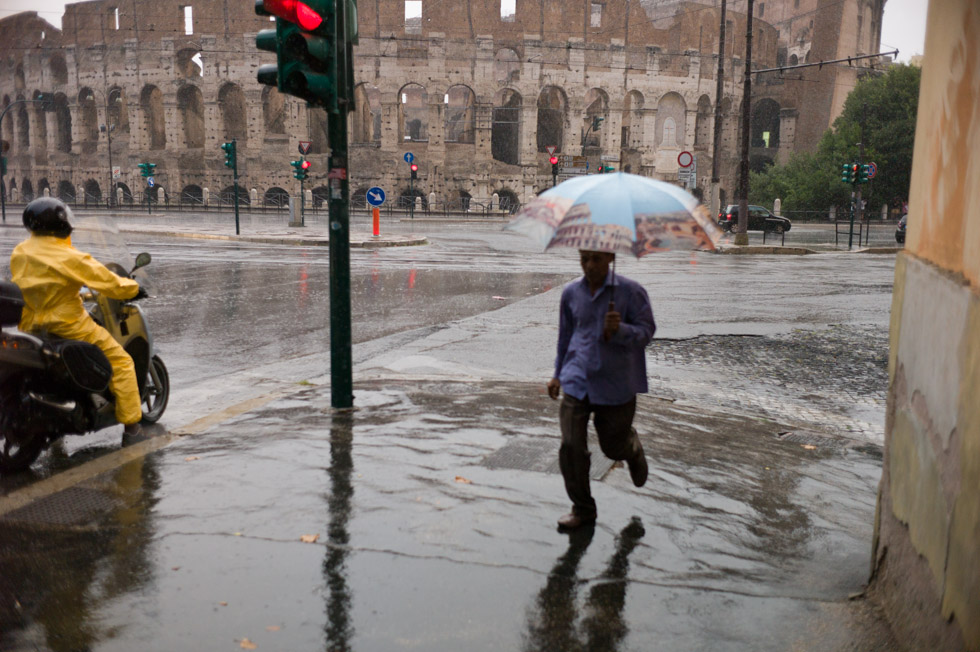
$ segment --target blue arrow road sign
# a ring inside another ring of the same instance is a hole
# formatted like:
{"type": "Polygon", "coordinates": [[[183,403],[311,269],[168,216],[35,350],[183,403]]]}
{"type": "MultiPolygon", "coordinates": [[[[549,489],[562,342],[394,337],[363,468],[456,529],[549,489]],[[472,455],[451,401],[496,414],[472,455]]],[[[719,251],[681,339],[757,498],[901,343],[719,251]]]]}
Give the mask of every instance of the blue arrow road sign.
{"type": "Polygon", "coordinates": [[[408,152],[404,155],[404,159],[407,163],[411,164],[414,159],[414,155],[410,152],[408,152]]]}
{"type": "Polygon", "coordinates": [[[380,206],[384,203],[386,196],[382,188],[378,187],[371,187],[366,194],[367,202],[372,206],[380,206]]]}
{"type": "Polygon", "coordinates": [[[153,187],[155,183],[155,180],[152,176],[147,178],[147,183],[149,187],[153,187]]]}

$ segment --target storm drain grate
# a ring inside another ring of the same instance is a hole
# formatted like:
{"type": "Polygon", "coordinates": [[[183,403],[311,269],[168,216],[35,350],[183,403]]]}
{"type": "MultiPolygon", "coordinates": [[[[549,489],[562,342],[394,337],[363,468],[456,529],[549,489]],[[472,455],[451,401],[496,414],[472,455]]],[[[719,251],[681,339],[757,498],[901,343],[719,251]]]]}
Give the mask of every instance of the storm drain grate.
{"type": "Polygon", "coordinates": [[[38,500],[26,506],[8,513],[1,520],[25,523],[64,526],[74,526],[89,522],[95,517],[118,506],[117,502],[99,490],[80,487],[72,487],[38,500]]]}
{"type": "Polygon", "coordinates": [[[837,437],[811,431],[802,430],[800,431],[793,431],[781,432],[776,435],[779,440],[787,442],[796,443],[807,446],[813,446],[826,449],[841,449],[845,447],[844,441],[837,437]]]}
{"type": "MultiPolygon", "coordinates": [[[[558,450],[559,440],[546,438],[517,438],[485,457],[482,464],[491,469],[508,469],[559,474],[558,450]]],[[[602,455],[597,439],[593,436],[589,437],[589,448],[592,453],[590,473],[590,477],[595,480],[601,480],[616,462],[602,455]]]]}

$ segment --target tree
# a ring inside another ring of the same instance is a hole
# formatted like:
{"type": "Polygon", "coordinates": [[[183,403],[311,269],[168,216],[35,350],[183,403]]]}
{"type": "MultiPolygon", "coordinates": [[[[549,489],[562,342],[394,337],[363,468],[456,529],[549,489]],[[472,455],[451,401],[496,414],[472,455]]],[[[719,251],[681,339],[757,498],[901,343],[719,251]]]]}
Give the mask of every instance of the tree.
{"type": "Polygon", "coordinates": [[[851,187],[839,180],[841,164],[858,160],[863,122],[864,162],[876,162],[878,169],[877,177],[862,187],[864,198],[868,200],[868,209],[878,211],[883,203],[893,204],[906,200],[909,188],[921,68],[907,65],[894,65],[883,74],[869,74],[862,78],[846,100],[841,114],[822,138],[816,153],[796,154],[785,166],[774,166],[750,177],[750,202],[771,205],[776,197],[781,197],[785,211],[825,210],[832,204],[844,209],[849,201],[851,187]]]}

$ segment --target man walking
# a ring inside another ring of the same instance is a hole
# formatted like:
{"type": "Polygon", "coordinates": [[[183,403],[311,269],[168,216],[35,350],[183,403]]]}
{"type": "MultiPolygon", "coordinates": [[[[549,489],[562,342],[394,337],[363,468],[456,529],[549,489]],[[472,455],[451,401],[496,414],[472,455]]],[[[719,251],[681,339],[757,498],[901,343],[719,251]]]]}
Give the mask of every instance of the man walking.
{"type": "Polygon", "coordinates": [[[639,488],[647,481],[648,467],[642,446],[632,425],[636,404],[636,394],[648,392],[644,349],[653,337],[656,328],[647,292],[636,282],[609,271],[616,254],[580,249],[580,259],[584,277],[565,286],[561,297],[558,346],[554,376],[547,385],[549,396],[555,400],[564,392],[560,407],[561,443],[559,461],[567,493],[572,502],[572,512],[558,519],[559,528],[573,529],[596,521],[596,506],[590,490],[590,453],[587,446],[587,427],[592,414],[602,453],[611,459],[627,461],[633,483],[639,488]]]}

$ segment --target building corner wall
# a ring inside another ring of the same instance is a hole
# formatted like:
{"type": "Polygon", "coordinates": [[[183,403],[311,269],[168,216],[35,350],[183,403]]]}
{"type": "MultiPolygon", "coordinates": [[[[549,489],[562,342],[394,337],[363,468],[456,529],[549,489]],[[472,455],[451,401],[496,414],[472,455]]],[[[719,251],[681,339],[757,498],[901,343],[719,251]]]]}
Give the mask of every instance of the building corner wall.
{"type": "Polygon", "coordinates": [[[980,204],[980,9],[973,0],[934,0],[930,5],[909,204],[909,230],[906,250],[897,257],[891,324],[890,376],[884,461],[875,529],[871,592],[880,599],[898,639],[914,650],[980,650],[980,217],[975,207],[980,204]]]}

